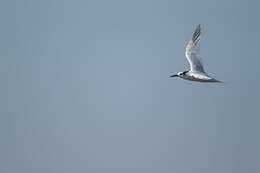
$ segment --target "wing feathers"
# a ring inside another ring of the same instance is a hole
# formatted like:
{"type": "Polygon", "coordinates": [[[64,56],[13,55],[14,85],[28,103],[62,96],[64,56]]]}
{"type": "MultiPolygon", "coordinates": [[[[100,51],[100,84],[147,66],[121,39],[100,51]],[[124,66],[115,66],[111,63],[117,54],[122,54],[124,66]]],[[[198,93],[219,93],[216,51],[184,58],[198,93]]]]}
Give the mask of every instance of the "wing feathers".
{"type": "Polygon", "coordinates": [[[199,41],[201,33],[201,30],[200,23],[195,30],[192,36],[192,40],[194,44],[195,42],[195,44],[199,41]]]}
{"type": "Polygon", "coordinates": [[[201,29],[200,25],[198,25],[192,35],[192,39],[191,39],[186,47],[186,57],[190,65],[190,70],[193,71],[205,73],[201,60],[199,56],[199,46],[198,42],[199,42],[201,34],[201,29]]]}

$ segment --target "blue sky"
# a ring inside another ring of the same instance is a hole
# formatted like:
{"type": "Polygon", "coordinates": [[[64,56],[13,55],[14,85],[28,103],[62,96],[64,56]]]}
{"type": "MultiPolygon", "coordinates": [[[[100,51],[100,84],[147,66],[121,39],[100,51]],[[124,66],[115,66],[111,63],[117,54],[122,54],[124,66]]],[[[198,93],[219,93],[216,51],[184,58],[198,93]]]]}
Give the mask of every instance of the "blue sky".
{"type": "Polygon", "coordinates": [[[260,158],[259,119],[259,65],[258,45],[260,28],[258,2],[236,0],[220,0],[216,1],[166,0],[135,0],[129,1],[109,0],[88,0],[84,1],[54,0],[37,1],[37,0],[12,1],[2,0],[0,4],[0,17],[1,21],[0,38],[1,49],[0,54],[0,104],[1,108],[0,125],[0,171],[6,173],[47,173],[51,172],[128,173],[166,173],[170,172],[183,173],[255,173],[260,171],[258,162],[260,158]],[[195,28],[199,22],[202,26],[201,55],[207,72],[214,77],[225,82],[225,84],[204,84],[169,78],[168,76],[188,68],[184,54],[185,46],[195,28]]]}

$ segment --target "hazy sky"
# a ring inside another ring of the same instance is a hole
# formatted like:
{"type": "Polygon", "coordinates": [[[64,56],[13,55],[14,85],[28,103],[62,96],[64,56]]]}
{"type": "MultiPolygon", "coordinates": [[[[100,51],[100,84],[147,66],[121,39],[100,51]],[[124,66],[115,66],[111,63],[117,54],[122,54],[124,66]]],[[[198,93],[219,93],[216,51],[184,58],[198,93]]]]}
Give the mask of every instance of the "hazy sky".
{"type": "Polygon", "coordinates": [[[260,3],[255,1],[235,0],[127,0],[0,0],[0,77],[1,81],[0,90],[0,173],[7,173],[219,173],[260,173],[259,162],[260,158],[259,111],[260,93],[259,44],[260,34],[259,9],[260,3]],[[202,24],[201,53],[206,71],[215,78],[224,81],[226,84],[201,84],[167,76],[184,70],[188,67],[184,54],[185,46],[197,24],[202,24]]]}

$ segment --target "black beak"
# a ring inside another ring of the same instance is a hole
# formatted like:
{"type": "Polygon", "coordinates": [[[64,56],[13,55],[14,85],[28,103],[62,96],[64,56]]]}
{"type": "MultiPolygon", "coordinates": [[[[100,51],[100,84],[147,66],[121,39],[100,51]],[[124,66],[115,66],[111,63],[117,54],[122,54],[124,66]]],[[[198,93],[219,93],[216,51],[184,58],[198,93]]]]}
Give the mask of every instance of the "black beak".
{"type": "Polygon", "coordinates": [[[168,76],[171,77],[178,77],[178,75],[170,75],[172,76],[168,76]]]}

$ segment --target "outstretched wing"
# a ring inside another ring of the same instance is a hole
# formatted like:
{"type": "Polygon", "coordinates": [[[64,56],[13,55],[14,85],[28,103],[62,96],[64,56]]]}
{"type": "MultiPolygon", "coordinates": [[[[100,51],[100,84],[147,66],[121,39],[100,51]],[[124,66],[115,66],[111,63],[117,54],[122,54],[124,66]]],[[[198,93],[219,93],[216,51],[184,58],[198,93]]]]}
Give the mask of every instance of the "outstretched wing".
{"type": "Polygon", "coordinates": [[[201,28],[199,24],[193,33],[192,38],[186,47],[186,57],[188,61],[190,66],[190,70],[194,72],[201,72],[205,73],[200,57],[199,52],[200,51],[199,44],[201,33],[201,28]]]}

